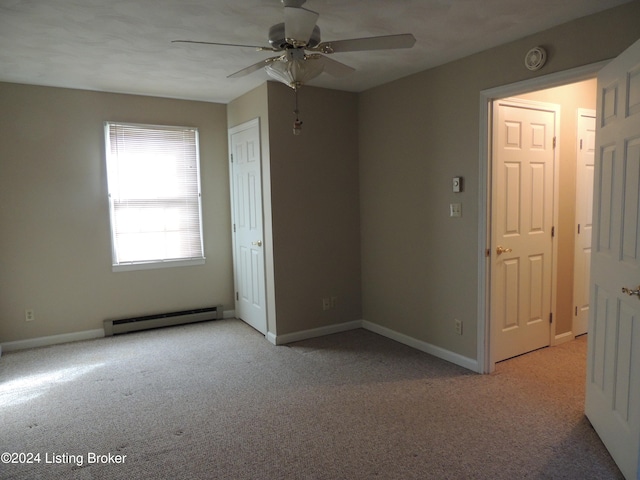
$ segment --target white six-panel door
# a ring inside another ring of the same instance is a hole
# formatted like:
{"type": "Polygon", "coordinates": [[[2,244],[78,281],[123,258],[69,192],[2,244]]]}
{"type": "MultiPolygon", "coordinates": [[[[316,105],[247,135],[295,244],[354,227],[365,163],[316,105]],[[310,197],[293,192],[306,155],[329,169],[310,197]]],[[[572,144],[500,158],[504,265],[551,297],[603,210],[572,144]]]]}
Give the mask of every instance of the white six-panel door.
{"type": "Polygon", "coordinates": [[[232,203],[235,293],[236,297],[235,309],[237,317],[241,319],[263,334],[267,333],[267,323],[263,226],[261,160],[259,123],[257,119],[229,130],[229,144],[231,160],[232,203]]]}
{"type": "Polygon", "coordinates": [[[491,347],[492,361],[496,362],[549,345],[552,283],[552,240],[555,154],[554,142],[557,106],[508,99],[494,101],[492,194],[491,276],[491,347]]]}
{"type": "Polygon", "coordinates": [[[596,111],[585,109],[578,109],[578,134],[576,178],[576,212],[574,270],[574,317],[572,329],[574,336],[585,334],[588,330],[589,298],[592,220],[593,189],[596,115],[596,111]]]}
{"type": "Polygon", "coordinates": [[[587,364],[586,414],[626,478],[630,480],[640,478],[639,462],[640,442],[640,295],[640,158],[640,40],[600,71],[598,78],[598,94],[591,271],[591,292],[587,364]],[[623,292],[625,287],[632,295],[623,292]]]}

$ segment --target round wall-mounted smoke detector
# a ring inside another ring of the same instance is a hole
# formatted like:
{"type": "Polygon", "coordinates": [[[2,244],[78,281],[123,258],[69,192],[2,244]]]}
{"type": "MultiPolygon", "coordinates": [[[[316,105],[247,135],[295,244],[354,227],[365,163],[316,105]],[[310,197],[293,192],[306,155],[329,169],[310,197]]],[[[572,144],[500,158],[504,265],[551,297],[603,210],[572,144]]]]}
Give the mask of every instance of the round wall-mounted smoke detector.
{"type": "Polygon", "coordinates": [[[546,52],[544,48],[537,46],[528,51],[525,57],[525,65],[529,70],[534,71],[538,70],[544,66],[547,57],[546,52]]]}

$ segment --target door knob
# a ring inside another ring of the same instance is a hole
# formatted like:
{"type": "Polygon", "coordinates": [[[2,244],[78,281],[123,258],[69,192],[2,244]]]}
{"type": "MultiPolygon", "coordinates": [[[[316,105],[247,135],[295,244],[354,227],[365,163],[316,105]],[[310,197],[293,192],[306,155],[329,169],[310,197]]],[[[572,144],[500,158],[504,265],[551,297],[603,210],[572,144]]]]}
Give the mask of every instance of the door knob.
{"type": "Polygon", "coordinates": [[[257,240],[259,241],[251,242],[251,245],[262,246],[262,242],[261,240],[257,240]]]}
{"type": "Polygon", "coordinates": [[[505,248],[501,246],[498,246],[496,250],[497,254],[500,255],[500,254],[505,253],[512,252],[512,249],[510,248],[505,248]]]}
{"type": "Polygon", "coordinates": [[[622,293],[625,293],[631,296],[638,296],[640,299],[640,284],[635,290],[624,287],[622,287],[622,293]]]}

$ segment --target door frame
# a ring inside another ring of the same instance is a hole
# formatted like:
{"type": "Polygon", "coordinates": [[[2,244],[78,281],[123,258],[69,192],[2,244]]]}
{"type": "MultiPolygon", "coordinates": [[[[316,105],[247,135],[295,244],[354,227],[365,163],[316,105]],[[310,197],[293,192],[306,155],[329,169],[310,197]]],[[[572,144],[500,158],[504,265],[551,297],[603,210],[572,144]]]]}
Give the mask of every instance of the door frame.
{"type": "MultiPolygon", "coordinates": [[[[492,105],[495,100],[590,79],[595,77],[598,71],[611,60],[600,62],[489,89],[480,91],[479,151],[479,168],[478,203],[479,207],[478,242],[478,293],[477,363],[479,373],[490,373],[496,368],[491,356],[490,287],[491,259],[486,253],[491,244],[491,198],[492,186],[491,182],[492,136],[492,105]]],[[[552,295],[552,311],[555,311],[555,277],[553,283],[554,291],[552,295]]],[[[555,322],[551,330],[551,341],[553,346],[555,322]]]]}
{"type": "MultiPolygon", "coordinates": [[[[594,127],[596,124],[596,109],[579,108],[576,114],[577,118],[576,145],[576,216],[574,224],[574,272],[573,299],[574,315],[572,325],[572,332],[574,336],[584,334],[584,332],[578,333],[577,328],[578,317],[577,314],[579,306],[577,304],[578,290],[576,287],[576,266],[579,255],[582,250],[580,243],[577,225],[579,220],[578,215],[578,206],[581,200],[579,196],[580,191],[579,182],[581,180],[580,175],[585,175],[584,166],[581,166],[579,159],[580,154],[581,133],[580,126],[582,117],[589,117],[593,116],[594,120],[594,127]],[[581,168],[584,171],[580,172],[581,168]]],[[[591,197],[589,204],[591,206],[593,202],[591,197]]],[[[590,278],[586,281],[590,282],[590,278]]],[[[593,189],[592,194],[593,197],[593,189]]],[[[584,283],[583,288],[584,291],[584,283]]]]}

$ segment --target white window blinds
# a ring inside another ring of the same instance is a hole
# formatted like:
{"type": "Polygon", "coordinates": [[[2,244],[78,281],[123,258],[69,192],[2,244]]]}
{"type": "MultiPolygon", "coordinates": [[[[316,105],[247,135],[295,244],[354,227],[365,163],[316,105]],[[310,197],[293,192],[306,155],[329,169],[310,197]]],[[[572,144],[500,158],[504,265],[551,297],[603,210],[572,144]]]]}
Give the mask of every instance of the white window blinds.
{"type": "Polygon", "coordinates": [[[201,218],[201,197],[199,176],[198,131],[194,128],[129,124],[105,122],[109,201],[110,205],[114,271],[120,266],[160,266],[185,261],[197,264],[203,263],[204,259],[201,218]]]}

